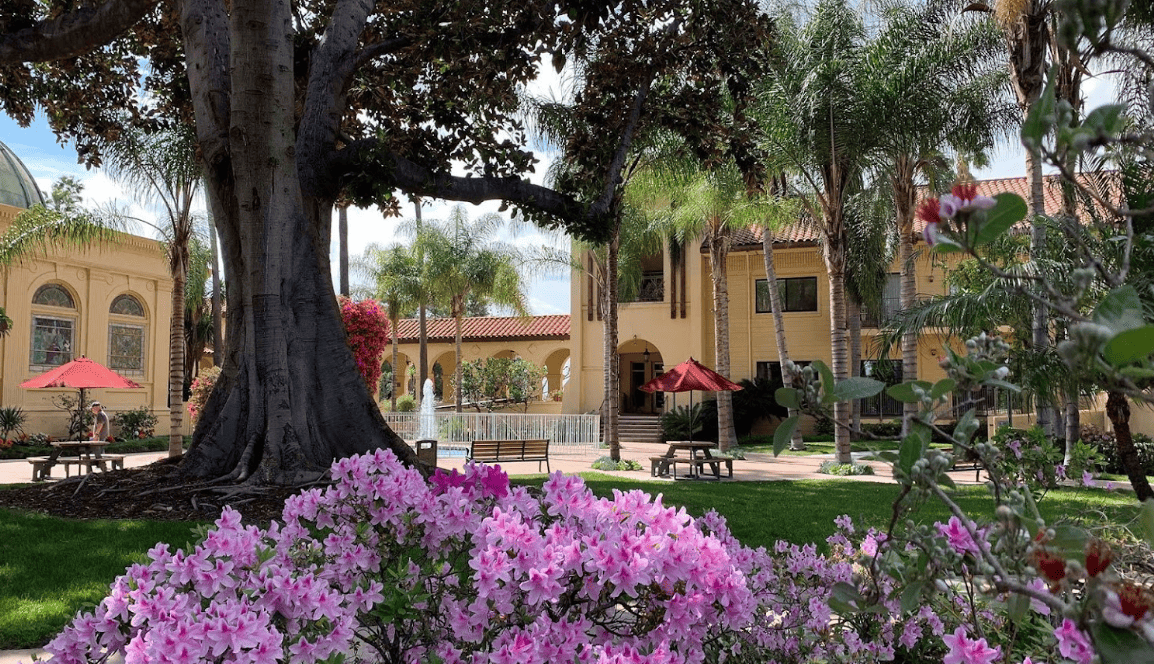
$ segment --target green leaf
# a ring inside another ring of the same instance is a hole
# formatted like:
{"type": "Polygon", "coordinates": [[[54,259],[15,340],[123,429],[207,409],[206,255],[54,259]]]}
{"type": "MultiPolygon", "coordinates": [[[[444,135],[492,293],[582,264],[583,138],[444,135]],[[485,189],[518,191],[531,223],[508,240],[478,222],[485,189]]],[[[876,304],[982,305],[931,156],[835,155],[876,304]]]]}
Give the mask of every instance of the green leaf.
{"type": "Polygon", "coordinates": [[[956,490],[957,486],[951,477],[949,477],[946,473],[944,469],[939,475],[936,481],[942,486],[948,488],[956,490]]]}
{"type": "Polygon", "coordinates": [[[778,405],[786,408],[797,409],[799,405],[796,388],[782,387],[775,390],[775,399],[778,405]]]}
{"type": "Polygon", "coordinates": [[[1145,326],[1121,332],[1115,335],[1107,344],[1103,352],[1106,361],[1118,368],[1148,357],[1154,352],[1154,325],[1145,325],[1145,326]]]}
{"type": "Polygon", "coordinates": [[[984,385],[995,387],[1011,391],[1016,393],[1021,391],[1021,387],[1005,381],[994,379],[988,379],[981,382],[984,385]]]}
{"type": "Polygon", "coordinates": [[[1000,236],[1025,217],[1027,210],[1026,202],[1019,196],[1011,193],[1003,193],[995,196],[996,205],[986,213],[985,219],[981,224],[974,241],[975,246],[989,243],[1000,236]]]}
{"type": "Polygon", "coordinates": [[[1154,498],[1147,498],[1143,503],[1139,515],[1139,520],[1145,535],[1147,543],[1154,547],[1154,498]]]}
{"type": "Polygon", "coordinates": [[[882,382],[871,378],[863,377],[851,377],[851,378],[838,382],[834,390],[834,395],[837,401],[851,401],[857,399],[871,397],[879,393],[887,386],[882,382]]]}
{"type": "Polygon", "coordinates": [[[1065,559],[1084,560],[1086,544],[1088,540],[1088,534],[1082,529],[1067,525],[1056,525],[1053,529],[1055,534],[1053,538],[1048,541],[1047,545],[1057,549],[1065,559]]]}
{"type": "Polygon", "coordinates": [[[920,397],[915,394],[912,387],[916,385],[923,388],[923,390],[928,391],[932,389],[932,384],[927,381],[909,381],[899,384],[890,386],[886,389],[886,393],[893,398],[903,403],[916,403],[920,401],[920,397]]]}
{"type": "Polygon", "coordinates": [[[921,434],[915,431],[903,439],[899,451],[899,458],[898,467],[908,474],[912,471],[912,467],[916,461],[924,455],[925,441],[921,434]]]}
{"type": "Polygon", "coordinates": [[[1132,630],[1114,628],[1103,622],[1096,622],[1091,625],[1093,641],[1103,664],[1154,664],[1154,648],[1132,630]]]}
{"type": "Polygon", "coordinates": [[[1154,369],[1142,367],[1125,367],[1120,370],[1121,374],[1133,379],[1141,379],[1154,378],[1154,369]]]}
{"type": "Polygon", "coordinates": [[[950,392],[955,388],[957,384],[955,380],[948,378],[940,380],[932,387],[930,394],[933,399],[938,399],[950,392]]]}
{"type": "Polygon", "coordinates": [[[926,585],[924,581],[917,581],[910,584],[903,589],[900,600],[900,604],[903,614],[909,614],[919,607],[924,589],[926,585]]]}
{"type": "Polygon", "coordinates": [[[889,463],[893,464],[898,462],[899,458],[898,454],[890,450],[886,450],[877,453],[876,456],[879,460],[889,463]]]}
{"type": "Polygon", "coordinates": [[[1142,306],[1136,289],[1129,285],[1124,285],[1113,290],[1102,299],[1094,310],[1093,317],[1094,322],[1107,327],[1118,333],[1143,327],[1147,324],[1142,315],[1142,306]]]}
{"type": "Polygon", "coordinates": [[[933,250],[938,253],[946,254],[947,253],[957,253],[962,251],[965,249],[961,245],[953,240],[940,235],[939,234],[933,246],[933,250]]]}
{"type": "Polygon", "coordinates": [[[1054,121],[1054,115],[1056,103],[1054,89],[1054,77],[1050,76],[1046,88],[1041,96],[1031,107],[1021,129],[1021,142],[1029,151],[1034,151],[1040,148],[1045,137],[1050,131],[1054,121]]]}
{"type": "MultiPolygon", "coordinates": [[[[976,409],[970,409],[959,418],[955,427],[955,432],[966,430],[973,424],[976,419],[976,409]]],[[[969,438],[973,436],[967,436],[967,439],[962,442],[970,443],[969,438]]]]}
{"type": "Polygon", "coordinates": [[[820,361],[813,361],[811,366],[815,368],[821,377],[822,391],[822,403],[827,404],[834,403],[836,399],[834,391],[835,389],[835,380],[832,372],[827,365],[820,361]]]}
{"type": "Polygon", "coordinates": [[[1087,114],[1081,128],[1089,129],[1098,135],[1116,135],[1121,129],[1122,114],[1125,110],[1125,106],[1120,104],[1109,104],[1094,109],[1087,114]]]}
{"type": "Polygon", "coordinates": [[[1014,593],[1011,593],[1007,601],[1007,611],[1009,619],[1016,624],[1020,624],[1025,618],[1030,608],[1030,600],[1027,596],[1014,593]]]}
{"type": "Polygon", "coordinates": [[[774,432],[774,457],[778,456],[789,444],[800,419],[800,416],[792,416],[782,421],[774,432]]]}

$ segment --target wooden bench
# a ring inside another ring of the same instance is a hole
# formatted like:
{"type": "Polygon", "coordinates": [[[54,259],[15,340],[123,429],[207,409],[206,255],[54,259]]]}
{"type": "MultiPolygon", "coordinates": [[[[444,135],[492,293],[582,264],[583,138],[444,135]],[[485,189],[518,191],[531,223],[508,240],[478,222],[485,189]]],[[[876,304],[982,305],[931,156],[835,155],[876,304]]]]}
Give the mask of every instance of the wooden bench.
{"type": "Polygon", "coordinates": [[[651,475],[655,477],[669,475],[676,476],[676,467],[678,463],[687,464],[692,466],[693,460],[687,457],[654,456],[650,457],[651,465],[651,475]]]}
{"type": "Polygon", "coordinates": [[[711,466],[711,473],[717,479],[721,479],[721,465],[724,464],[726,469],[728,478],[733,478],[733,459],[725,457],[713,457],[709,458],[698,458],[691,461],[696,467],[698,477],[704,474],[706,465],[711,466]]]}
{"type": "Polygon", "coordinates": [[[547,471],[550,470],[548,454],[549,439],[524,439],[522,440],[473,440],[470,446],[469,458],[475,461],[483,463],[494,463],[524,461],[529,462],[534,461],[538,462],[539,472],[543,461],[547,471]]]}
{"type": "Polygon", "coordinates": [[[79,457],[58,457],[54,460],[50,457],[28,457],[27,461],[32,464],[33,482],[43,481],[50,478],[50,471],[52,466],[58,464],[64,467],[66,477],[70,477],[71,468],[75,466],[78,474],[93,472],[94,467],[102,471],[107,472],[109,468],[116,469],[124,469],[124,455],[106,455],[99,457],[93,457],[86,455],[79,457]]]}

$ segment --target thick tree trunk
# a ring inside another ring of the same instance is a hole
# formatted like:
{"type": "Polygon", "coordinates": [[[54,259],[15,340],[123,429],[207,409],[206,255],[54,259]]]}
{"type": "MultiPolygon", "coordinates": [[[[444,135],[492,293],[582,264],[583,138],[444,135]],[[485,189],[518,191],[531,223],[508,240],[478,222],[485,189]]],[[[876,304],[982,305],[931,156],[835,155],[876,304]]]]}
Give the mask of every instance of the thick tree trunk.
{"type": "MultiPolygon", "coordinates": [[[[709,250],[712,277],[715,337],[715,371],[729,379],[730,369],[730,357],[727,272],[728,237],[710,237],[709,250]]],[[[726,453],[737,446],[737,440],[734,426],[732,392],[722,391],[717,393],[719,449],[726,453]]]]}
{"type": "Polygon", "coordinates": [[[188,262],[188,247],[177,247],[175,242],[170,251],[182,254],[173,257],[172,263],[174,268],[172,302],[173,311],[170,319],[169,380],[169,405],[170,425],[168,454],[170,458],[183,456],[183,399],[186,374],[185,367],[185,285],[187,280],[188,262]]]}
{"type": "MultiPolygon", "coordinates": [[[[774,321],[776,345],[784,386],[792,386],[794,374],[786,368],[789,363],[789,357],[784,326],[784,320],[777,282],[773,249],[773,230],[764,226],[762,239],[764,262],[769,293],[771,309],[774,321]]],[[[790,444],[790,449],[798,451],[805,449],[803,438],[799,427],[795,427],[790,444]]],[[[788,409],[788,416],[792,417],[798,414],[796,409],[788,409]]]]}
{"type": "Polygon", "coordinates": [[[184,21],[186,42],[205,49],[202,32],[227,28],[231,37],[228,70],[231,106],[224,118],[200,117],[218,109],[211,85],[222,72],[208,69],[190,73],[191,92],[198,102],[198,131],[216,218],[229,254],[225,262],[229,286],[227,355],[223,372],[197,424],[194,447],[186,454],[180,470],[187,476],[259,483],[294,484],[319,478],[335,459],[381,447],[391,447],[406,464],[418,465],[413,451],[387,427],[355,365],[339,318],[328,258],[333,201],[303,197],[302,180],[320,178],[323,165],[302,157],[292,130],[296,124],[294,100],[292,18],[288,3],[255,3],[235,0],[227,17],[217,14],[192,15],[186,7],[184,21]],[[231,130],[225,137],[209,129],[222,120],[231,130]],[[221,141],[239,141],[235,148],[223,147],[221,141]]]}
{"type": "MultiPolygon", "coordinates": [[[[916,302],[916,268],[913,255],[916,236],[914,229],[914,210],[916,203],[915,171],[913,162],[909,157],[903,156],[897,160],[894,174],[891,180],[894,192],[896,226],[899,234],[900,304],[903,311],[914,307],[916,302]]],[[[902,371],[902,380],[916,380],[918,369],[917,362],[918,331],[908,329],[901,337],[902,371]]],[[[912,421],[917,415],[919,406],[915,403],[903,403],[902,438],[909,434],[912,421]]]]}
{"type": "Polygon", "coordinates": [[[603,363],[605,376],[604,425],[604,440],[608,444],[611,458],[615,461],[620,461],[619,423],[620,419],[620,377],[618,347],[618,259],[620,244],[620,225],[618,225],[607,247],[605,271],[605,283],[602,292],[602,307],[604,312],[603,327],[603,363]]]}
{"type": "Polygon", "coordinates": [[[1134,446],[1129,424],[1130,410],[1127,398],[1122,392],[1109,391],[1105,410],[1113,426],[1118,454],[1139,502],[1143,502],[1154,495],[1134,446]]]}

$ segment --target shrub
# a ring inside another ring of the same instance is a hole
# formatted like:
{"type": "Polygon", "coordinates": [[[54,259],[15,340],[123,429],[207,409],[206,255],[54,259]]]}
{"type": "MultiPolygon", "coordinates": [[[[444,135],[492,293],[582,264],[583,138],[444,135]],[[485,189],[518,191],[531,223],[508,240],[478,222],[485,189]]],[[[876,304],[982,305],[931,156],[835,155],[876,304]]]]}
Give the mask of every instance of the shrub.
{"type": "Polygon", "coordinates": [[[692,440],[702,430],[701,415],[701,405],[696,403],[693,407],[681,406],[672,409],[661,416],[661,421],[664,440],[692,440]]]}
{"type": "Polygon", "coordinates": [[[24,433],[22,427],[26,422],[27,416],[21,408],[13,406],[0,408],[0,439],[5,440],[9,439],[10,434],[14,433],[21,436],[24,433]]]}
{"type": "Polygon", "coordinates": [[[611,471],[639,471],[644,469],[638,461],[623,459],[620,461],[615,461],[609,456],[603,456],[592,463],[592,468],[596,470],[611,471]]]}
{"type": "Polygon", "coordinates": [[[375,397],[379,387],[382,357],[389,340],[388,319],[384,309],[377,301],[369,299],[355,302],[342,296],[339,300],[341,317],[346,332],[348,343],[359,371],[362,376],[371,395],[375,397]]]}
{"type": "Polygon", "coordinates": [[[834,436],[835,432],[835,425],[832,419],[828,417],[820,417],[815,421],[814,430],[815,436],[834,436]]]}
{"type": "Polygon", "coordinates": [[[887,421],[889,422],[871,423],[864,423],[861,427],[864,432],[871,434],[880,438],[889,439],[894,439],[899,438],[901,434],[902,424],[900,421],[887,421]]]}
{"type": "Polygon", "coordinates": [[[415,397],[408,394],[397,397],[397,412],[414,412],[417,408],[417,402],[415,397]]]}
{"type": "Polygon", "coordinates": [[[828,460],[819,465],[818,473],[840,476],[874,475],[875,471],[872,467],[866,464],[854,463],[839,463],[833,460],[828,460]]]}
{"type": "MultiPolygon", "coordinates": [[[[1090,446],[1096,451],[1101,470],[1108,473],[1119,474],[1127,474],[1117,450],[1116,438],[1112,432],[1104,432],[1092,425],[1082,425],[1080,432],[1082,441],[1090,446]]],[[[1139,433],[1132,433],[1132,440],[1140,462],[1146,475],[1154,475],[1154,443],[1149,436],[1139,433]]]]}
{"type": "Polygon", "coordinates": [[[214,366],[200,371],[199,375],[191,383],[190,394],[186,407],[194,425],[203,410],[221,373],[221,368],[214,366]]]}
{"type": "Polygon", "coordinates": [[[119,434],[122,439],[141,439],[153,436],[158,419],[153,413],[144,406],[134,409],[120,412],[112,416],[111,423],[119,428],[119,434]]]}
{"type": "Polygon", "coordinates": [[[747,436],[759,420],[775,418],[782,420],[786,418],[788,414],[787,409],[777,404],[774,394],[779,383],[772,382],[767,378],[759,377],[752,380],[744,379],[739,382],[743,389],[732,393],[735,432],[738,437],[747,436]]]}

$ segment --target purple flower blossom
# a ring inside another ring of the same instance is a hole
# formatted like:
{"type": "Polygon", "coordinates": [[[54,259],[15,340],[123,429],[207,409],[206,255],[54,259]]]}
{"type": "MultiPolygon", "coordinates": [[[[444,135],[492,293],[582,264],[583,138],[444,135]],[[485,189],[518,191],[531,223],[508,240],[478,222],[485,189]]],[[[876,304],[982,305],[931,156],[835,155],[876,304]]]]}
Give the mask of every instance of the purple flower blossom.
{"type": "Polygon", "coordinates": [[[1058,641],[1059,651],[1062,656],[1075,661],[1079,664],[1090,664],[1093,658],[1094,652],[1087,638],[1071,619],[1065,618],[1061,626],[1054,631],[1054,635],[1058,641]]]}
{"type": "Polygon", "coordinates": [[[942,637],[949,650],[943,659],[943,664],[991,664],[1002,656],[1000,647],[991,648],[987,645],[986,638],[982,638],[975,641],[969,638],[964,627],[958,627],[952,635],[948,634],[942,637]]]}
{"type": "Polygon", "coordinates": [[[946,538],[951,548],[960,555],[970,554],[977,555],[981,552],[978,545],[973,539],[967,529],[957,517],[953,516],[949,519],[948,524],[934,523],[941,535],[946,538]]]}

